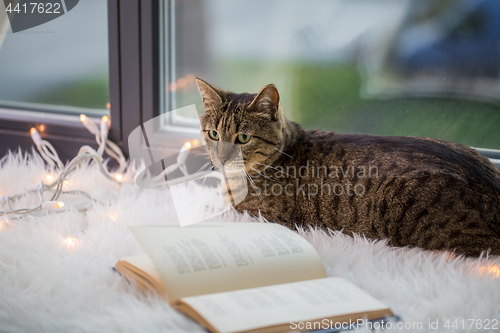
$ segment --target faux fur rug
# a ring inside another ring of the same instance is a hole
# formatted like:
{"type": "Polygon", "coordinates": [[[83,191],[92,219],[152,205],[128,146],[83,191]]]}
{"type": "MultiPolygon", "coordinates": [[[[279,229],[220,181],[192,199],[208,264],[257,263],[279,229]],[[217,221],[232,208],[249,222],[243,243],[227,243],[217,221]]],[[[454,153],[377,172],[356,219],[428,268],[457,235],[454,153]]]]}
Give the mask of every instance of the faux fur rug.
{"type": "MultiPolygon", "coordinates": [[[[0,216],[0,332],[203,332],[202,328],[174,310],[160,298],[142,295],[134,285],[129,284],[111,269],[121,257],[144,253],[128,229],[129,225],[170,223],[174,209],[168,205],[168,191],[143,189],[126,182],[119,186],[104,178],[95,165],[81,167],[71,174],[67,188],[84,190],[102,203],[82,212],[77,210],[89,204],[88,200],[73,196],[61,199],[67,203],[61,213],[38,213],[17,220],[0,216]],[[75,241],[68,241],[67,237],[79,231],[75,241]]],[[[298,230],[319,251],[329,275],[344,277],[386,304],[399,316],[406,327],[389,331],[416,332],[492,331],[494,321],[500,330],[500,278],[494,279],[500,265],[500,257],[474,259],[450,258],[444,253],[432,253],[417,249],[387,247],[386,242],[373,242],[360,237],[352,238],[337,232],[327,233],[317,230],[298,230]],[[489,319],[489,329],[483,329],[489,319]],[[451,326],[456,319],[457,328],[451,326]],[[450,328],[443,327],[449,321],[450,328]]],[[[22,193],[28,185],[40,183],[49,173],[40,158],[16,154],[4,157],[0,165],[0,196],[22,193]]],[[[203,207],[208,198],[203,198],[203,191],[185,192],[185,209],[196,213],[196,207],[203,207]]],[[[219,217],[220,221],[253,221],[250,217],[231,212],[219,217]]],[[[15,203],[15,207],[28,207],[37,203],[37,195],[28,195],[15,203]]],[[[132,181],[131,172],[124,176],[126,181],[132,181]]]]}

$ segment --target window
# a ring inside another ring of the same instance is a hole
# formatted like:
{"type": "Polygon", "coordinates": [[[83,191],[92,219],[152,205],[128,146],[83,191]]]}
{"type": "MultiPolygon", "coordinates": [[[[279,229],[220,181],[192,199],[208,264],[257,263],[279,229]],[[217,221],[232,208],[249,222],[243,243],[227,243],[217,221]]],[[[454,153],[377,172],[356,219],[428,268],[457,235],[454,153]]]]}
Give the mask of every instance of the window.
{"type": "MultiPolygon", "coordinates": [[[[71,10],[57,18],[42,25],[26,30],[13,33],[5,17],[4,28],[1,33],[4,41],[0,45],[0,102],[2,106],[14,108],[27,108],[55,112],[79,114],[83,112],[99,116],[108,113],[107,106],[109,99],[107,18],[107,5],[105,1],[97,0],[81,1],[71,10]]],[[[0,3],[0,11],[4,12],[4,2],[0,3]]]]}
{"type": "Polygon", "coordinates": [[[0,1],[0,153],[3,157],[7,150],[16,150],[20,147],[29,151],[32,143],[29,133],[30,127],[37,127],[43,137],[51,141],[63,160],[67,160],[75,156],[79,147],[85,144],[95,145],[92,135],[80,124],[79,115],[84,113],[91,117],[99,117],[110,113],[108,34],[108,6],[106,1],[96,0],[77,1],[68,0],[60,2],[60,16],[40,25],[25,30],[13,32],[10,23],[23,19],[18,12],[8,19],[4,1],[0,1]]]}
{"type": "MultiPolygon", "coordinates": [[[[500,122],[500,20],[500,3],[495,0],[469,1],[456,0],[442,1],[374,1],[350,0],[328,1],[272,0],[242,1],[203,0],[199,1],[166,1],[165,16],[170,18],[165,25],[166,44],[165,63],[165,107],[170,110],[194,103],[201,103],[193,77],[199,77],[221,88],[237,92],[257,92],[267,83],[274,83],[280,89],[282,106],[286,116],[309,129],[319,128],[344,133],[368,133],[382,135],[402,135],[427,136],[481,148],[500,149],[498,129],[500,122]]],[[[491,157],[500,157],[497,152],[481,150],[491,157]]]]}

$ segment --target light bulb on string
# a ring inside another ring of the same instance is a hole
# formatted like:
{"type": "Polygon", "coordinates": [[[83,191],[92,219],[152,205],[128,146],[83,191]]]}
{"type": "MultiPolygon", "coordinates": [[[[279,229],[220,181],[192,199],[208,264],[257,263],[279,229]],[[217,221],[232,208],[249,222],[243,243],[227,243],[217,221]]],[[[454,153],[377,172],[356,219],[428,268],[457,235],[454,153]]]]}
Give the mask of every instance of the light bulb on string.
{"type": "Polygon", "coordinates": [[[95,135],[96,135],[99,133],[99,129],[95,123],[91,120],[84,114],[81,114],[80,116],[80,120],[82,123],[87,129],[91,133],[95,135]]]}
{"type": "Polygon", "coordinates": [[[75,245],[77,242],[76,238],[72,237],[74,236],[70,236],[66,238],[66,243],[69,245],[75,245]]]}
{"type": "Polygon", "coordinates": [[[38,131],[35,127],[32,127],[30,130],[30,132],[32,139],[35,144],[35,145],[39,146],[42,142],[41,136],[40,135],[38,131]]]}
{"type": "Polygon", "coordinates": [[[41,207],[42,209],[51,210],[55,210],[64,207],[64,202],[60,201],[50,201],[42,203],[41,207]]]}
{"type": "Polygon", "coordinates": [[[104,116],[101,118],[100,127],[101,134],[107,137],[109,130],[109,118],[110,117],[104,116]]]}
{"type": "Polygon", "coordinates": [[[118,216],[119,215],[118,212],[117,212],[113,210],[114,211],[109,211],[107,214],[107,215],[112,221],[116,223],[118,216]]]}
{"type": "Polygon", "coordinates": [[[182,164],[185,163],[186,160],[188,155],[189,155],[189,150],[191,147],[191,143],[188,141],[182,146],[177,156],[177,162],[178,164],[182,164]]]}
{"type": "Polygon", "coordinates": [[[101,120],[107,124],[108,128],[110,128],[111,124],[111,120],[109,116],[105,115],[103,116],[102,116],[101,120]]]}
{"type": "Polygon", "coordinates": [[[64,239],[64,243],[69,251],[72,252],[73,252],[78,244],[78,239],[75,237],[71,235],[72,236],[69,236],[64,239]]]}

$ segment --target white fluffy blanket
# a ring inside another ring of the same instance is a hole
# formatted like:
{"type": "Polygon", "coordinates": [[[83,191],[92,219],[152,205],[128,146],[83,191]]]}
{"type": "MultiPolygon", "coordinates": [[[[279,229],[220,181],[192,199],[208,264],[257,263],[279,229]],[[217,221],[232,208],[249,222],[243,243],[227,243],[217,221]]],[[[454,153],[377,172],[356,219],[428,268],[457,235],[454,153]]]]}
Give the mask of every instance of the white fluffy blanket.
{"type": "MultiPolygon", "coordinates": [[[[174,209],[168,204],[166,191],[141,189],[130,182],[117,186],[102,176],[95,165],[81,167],[71,174],[68,189],[79,189],[87,192],[104,203],[89,208],[85,213],[77,210],[89,202],[77,196],[62,198],[67,204],[61,213],[39,213],[18,219],[0,217],[0,332],[203,332],[202,328],[174,310],[160,298],[142,295],[134,285],[129,284],[111,269],[120,257],[141,254],[142,250],[127,228],[131,225],[169,223],[174,209]],[[82,230],[74,242],[67,242],[67,236],[82,230]]],[[[318,230],[298,230],[300,234],[313,244],[320,254],[329,275],[346,278],[391,307],[407,327],[390,331],[419,332],[492,331],[494,320],[500,320],[500,278],[494,279],[495,271],[500,265],[500,257],[474,259],[448,258],[446,254],[413,249],[388,247],[385,242],[372,242],[361,237],[351,238],[339,232],[326,233],[318,230]],[[490,329],[481,329],[488,321],[490,329]]],[[[26,186],[38,183],[49,174],[39,157],[16,155],[5,156],[0,165],[0,196],[24,192],[26,186]]],[[[185,194],[185,209],[196,213],[197,209],[210,199],[195,191],[185,194]]],[[[223,221],[253,221],[250,217],[231,212],[219,217],[223,221]]],[[[34,205],[38,199],[36,195],[29,195],[14,203],[16,208],[34,205]]],[[[132,180],[131,174],[125,174],[125,180],[132,180]]]]}

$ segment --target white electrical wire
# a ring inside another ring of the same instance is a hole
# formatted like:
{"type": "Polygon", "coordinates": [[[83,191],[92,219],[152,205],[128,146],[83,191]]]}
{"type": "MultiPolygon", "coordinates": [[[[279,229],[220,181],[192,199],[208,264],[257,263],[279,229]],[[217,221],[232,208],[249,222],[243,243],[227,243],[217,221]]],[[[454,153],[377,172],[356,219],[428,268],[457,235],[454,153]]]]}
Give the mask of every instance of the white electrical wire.
{"type": "Polygon", "coordinates": [[[37,149],[42,157],[51,167],[51,168],[55,168],[56,164],[59,169],[64,168],[64,163],[60,159],[57,153],[52,145],[47,141],[42,139],[37,129],[34,126],[30,131],[31,137],[37,148],[37,149]]]}
{"type": "Polygon", "coordinates": [[[189,174],[187,167],[185,163],[189,154],[191,145],[188,141],[186,144],[182,146],[179,153],[177,157],[176,163],[172,164],[167,167],[159,174],[151,179],[154,184],[158,187],[173,186],[185,182],[199,179],[204,178],[214,178],[218,179],[222,181],[224,180],[222,173],[214,171],[198,172],[193,174],[189,174]],[[163,181],[167,175],[175,171],[176,170],[180,170],[184,176],[175,178],[171,180],[163,181]]]}
{"type": "MultiPolygon", "coordinates": [[[[100,128],[100,132],[99,134],[100,140],[99,146],[97,152],[101,157],[106,147],[106,143],[108,132],[108,125],[106,120],[104,120],[104,116],[102,119],[101,117],[100,128]]],[[[96,142],[97,140],[99,143],[99,141],[96,137],[96,142]]]]}
{"type": "Polygon", "coordinates": [[[110,121],[108,116],[102,116],[100,124],[100,130],[95,122],[88,118],[85,114],[80,115],[80,119],[83,124],[89,131],[91,133],[95,135],[95,138],[98,145],[97,154],[102,156],[104,151],[105,152],[119,163],[119,171],[122,172],[126,169],[127,165],[127,161],[121,150],[118,145],[107,139],[110,125],[110,121]]]}
{"type": "Polygon", "coordinates": [[[12,196],[3,196],[0,207],[2,209],[7,201],[10,210],[4,211],[0,210],[0,217],[11,214],[20,215],[30,214],[30,213],[44,209],[55,209],[62,208],[64,204],[58,200],[61,194],[75,194],[83,196],[94,202],[101,202],[95,199],[94,199],[88,194],[82,191],[62,191],[63,184],[69,174],[83,161],[90,158],[96,162],[102,174],[107,178],[113,181],[117,181],[113,178],[103,166],[102,159],[99,155],[86,153],[77,156],[71,161],[68,164],[60,174],[57,179],[50,184],[45,184],[42,180],[41,184],[35,184],[28,187],[28,191],[25,193],[12,196]],[[20,198],[29,192],[37,192],[40,196],[40,204],[34,206],[29,208],[16,209],[12,209],[11,202],[20,198]],[[44,192],[53,192],[52,197],[46,202],[43,196],[44,192]]]}

